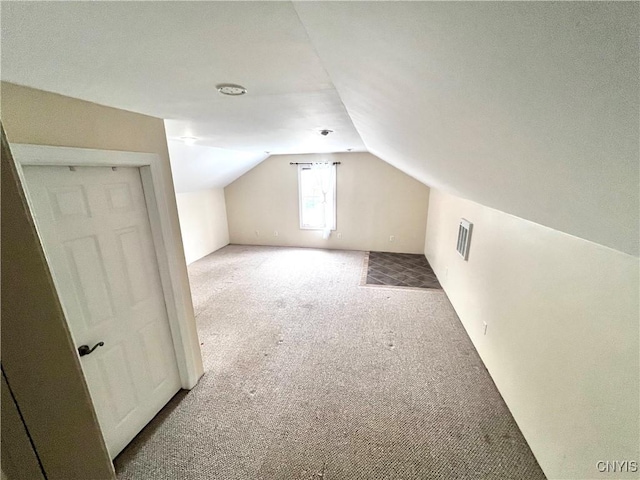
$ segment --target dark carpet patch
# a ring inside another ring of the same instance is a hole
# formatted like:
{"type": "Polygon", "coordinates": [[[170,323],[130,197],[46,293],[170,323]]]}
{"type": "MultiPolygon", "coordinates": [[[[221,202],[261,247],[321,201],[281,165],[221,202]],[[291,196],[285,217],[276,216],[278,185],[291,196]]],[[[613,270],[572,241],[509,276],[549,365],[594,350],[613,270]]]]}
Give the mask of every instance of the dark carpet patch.
{"type": "Polygon", "coordinates": [[[366,285],[372,285],[406,287],[432,289],[442,289],[435,274],[424,255],[416,254],[391,253],[385,252],[369,252],[366,285]]]}

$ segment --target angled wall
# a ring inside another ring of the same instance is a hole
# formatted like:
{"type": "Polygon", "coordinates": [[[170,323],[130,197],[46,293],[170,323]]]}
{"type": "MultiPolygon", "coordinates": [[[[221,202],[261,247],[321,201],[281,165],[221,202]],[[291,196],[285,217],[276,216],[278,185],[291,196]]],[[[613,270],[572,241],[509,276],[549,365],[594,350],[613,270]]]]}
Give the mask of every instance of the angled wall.
{"type": "MultiPolygon", "coordinates": [[[[6,166],[9,161],[3,150],[2,184],[2,365],[34,441],[48,478],[52,479],[91,478],[114,478],[113,469],[102,440],[75,352],[32,221],[25,204],[20,185],[6,166]]],[[[163,161],[165,186],[173,236],[181,246],[179,223],[172,182],[163,120],[42,91],[1,82],[1,118],[9,142],[16,143],[157,153],[163,161]]],[[[186,266],[177,281],[181,285],[185,306],[193,317],[186,266]]],[[[192,333],[197,338],[194,321],[192,333]]]]}
{"type": "Polygon", "coordinates": [[[1,298],[2,328],[1,333],[3,378],[10,388],[22,418],[16,422],[5,409],[8,400],[3,382],[2,443],[3,461],[8,461],[7,474],[18,468],[23,479],[30,469],[34,479],[39,477],[38,458],[42,467],[41,478],[58,479],[82,478],[115,479],[115,474],[103,440],[81,369],[52,279],[6,143],[3,130],[2,141],[2,222],[1,226],[2,260],[1,298]],[[24,436],[27,431],[33,442],[37,458],[24,436]],[[24,430],[20,432],[20,421],[24,422],[24,430]],[[79,456],[69,452],[83,452],[79,456]]]}
{"type": "Polygon", "coordinates": [[[187,265],[229,244],[229,235],[224,190],[220,188],[212,188],[186,193],[176,193],[176,198],[179,218],[187,265]]]}

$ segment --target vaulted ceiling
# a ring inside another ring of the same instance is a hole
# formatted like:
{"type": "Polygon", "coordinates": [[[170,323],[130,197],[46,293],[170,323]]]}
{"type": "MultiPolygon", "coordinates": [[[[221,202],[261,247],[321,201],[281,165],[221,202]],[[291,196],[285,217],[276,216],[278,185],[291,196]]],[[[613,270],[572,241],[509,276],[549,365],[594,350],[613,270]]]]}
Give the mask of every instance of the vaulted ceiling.
{"type": "Polygon", "coordinates": [[[462,2],[2,2],[2,80],[164,118],[173,161],[185,167],[177,173],[182,190],[227,184],[270,154],[368,150],[427,185],[630,254],[638,255],[639,219],[639,168],[638,3],[462,2]],[[220,96],[214,85],[227,82],[240,83],[249,91],[238,98],[220,96]],[[184,135],[198,138],[192,149],[178,141],[184,135]],[[317,132],[325,127],[335,132],[325,138],[317,132]]]}

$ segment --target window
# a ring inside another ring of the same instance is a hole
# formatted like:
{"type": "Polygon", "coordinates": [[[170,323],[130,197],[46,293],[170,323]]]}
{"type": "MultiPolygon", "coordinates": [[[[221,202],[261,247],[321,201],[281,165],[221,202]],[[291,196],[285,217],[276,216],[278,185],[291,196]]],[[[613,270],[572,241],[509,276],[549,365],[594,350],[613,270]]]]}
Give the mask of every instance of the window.
{"type": "Polygon", "coordinates": [[[336,166],[331,163],[315,163],[298,165],[299,186],[300,229],[332,230],[336,229],[336,166]]]}

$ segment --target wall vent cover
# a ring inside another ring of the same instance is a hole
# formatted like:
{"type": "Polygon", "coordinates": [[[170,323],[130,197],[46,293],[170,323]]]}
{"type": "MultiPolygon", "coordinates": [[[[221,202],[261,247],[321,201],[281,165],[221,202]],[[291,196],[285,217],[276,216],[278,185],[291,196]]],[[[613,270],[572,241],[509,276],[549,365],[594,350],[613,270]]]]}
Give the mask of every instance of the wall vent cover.
{"type": "Polygon", "coordinates": [[[457,248],[458,252],[462,257],[466,262],[468,260],[469,250],[471,235],[473,224],[467,220],[463,218],[460,222],[458,233],[457,248]]]}

